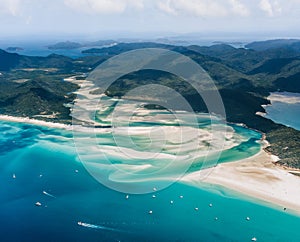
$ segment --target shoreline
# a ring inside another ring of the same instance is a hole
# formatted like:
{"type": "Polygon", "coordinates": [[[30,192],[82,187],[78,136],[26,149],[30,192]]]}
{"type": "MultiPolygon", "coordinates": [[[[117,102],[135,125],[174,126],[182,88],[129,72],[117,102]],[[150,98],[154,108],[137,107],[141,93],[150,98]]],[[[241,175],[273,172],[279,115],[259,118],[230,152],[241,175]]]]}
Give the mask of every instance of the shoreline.
{"type": "Polygon", "coordinates": [[[71,125],[61,123],[46,121],[37,119],[33,119],[28,117],[18,117],[6,115],[0,115],[0,121],[14,122],[17,123],[24,123],[29,124],[42,126],[52,128],[69,129],[73,126],[71,125]]]}
{"type": "Polygon", "coordinates": [[[83,133],[108,133],[107,128],[97,128],[93,126],[89,127],[87,127],[77,124],[66,124],[47,121],[46,121],[35,119],[24,117],[17,117],[6,115],[0,115],[0,121],[10,122],[17,123],[22,123],[27,124],[40,126],[50,128],[54,128],[61,129],[69,131],[75,131],[83,133]]]}
{"type": "Polygon", "coordinates": [[[272,208],[276,208],[280,210],[295,213],[299,216],[300,214],[300,195],[299,191],[300,183],[300,177],[290,174],[287,170],[277,166],[273,157],[262,149],[259,153],[251,157],[237,161],[220,164],[213,168],[209,168],[209,174],[201,180],[201,171],[192,173],[182,178],[182,182],[196,186],[201,186],[201,183],[219,185],[245,195],[250,198],[252,198],[266,205],[271,205],[272,208]]]}
{"type": "MultiPolygon", "coordinates": [[[[261,151],[255,155],[244,159],[227,163],[218,164],[216,167],[207,169],[209,175],[203,179],[201,179],[201,170],[184,176],[180,181],[181,182],[198,186],[204,183],[219,185],[245,195],[252,198],[261,200],[265,202],[270,203],[276,207],[284,209],[285,208],[289,211],[294,211],[298,214],[300,214],[300,202],[300,195],[299,191],[300,183],[300,177],[291,173],[293,171],[299,172],[295,169],[291,170],[291,168],[276,164],[278,157],[264,150],[269,144],[265,138],[265,134],[261,132],[262,136],[261,140],[262,144],[261,151]]],[[[44,121],[35,119],[16,117],[5,115],[0,115],[0,120],[4,121],[30,124],[43,126],[51,128],[72,129],[72,125],[44,121]]]]}

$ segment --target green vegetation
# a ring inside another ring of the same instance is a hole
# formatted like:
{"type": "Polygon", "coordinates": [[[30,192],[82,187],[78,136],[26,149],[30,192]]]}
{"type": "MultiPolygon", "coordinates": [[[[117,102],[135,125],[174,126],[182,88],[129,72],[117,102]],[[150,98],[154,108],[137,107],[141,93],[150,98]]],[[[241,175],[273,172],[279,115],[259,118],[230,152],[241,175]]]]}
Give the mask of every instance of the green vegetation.
{"type": "Polygon", "coordinates": [[[287,49],[291,49],[298,52],[300,51],[300,40],[298,39],[277,39],[275,40],[271,40],[255,42],[246,45],[246,49],[247,48],[259,51],[273,49],[283,48],[287,49]]]}
{"type": "MultiPolygon", "coordinates": [[[[222,96],[226,111],[228,122],[243,123],[249,127],[264,132],[271,145],[266,149],[282,159],[279,163],[292,167],[300,168],[300,131],[288,128],[256,115],[258,111],[263,112],[262,104],[270,104],[266,97],[272,92],[277,90],[295,92],[300,92],[300,52],[297,46],[298,42],[293,40],[285,42],[282,40],[270,42],[257,42],[246,46],[252,49],[236,48],[224,44],[220,44],[209,47],[191,46],[185,47],[151,43],[122,43],[111,47],[98,49],[90,49],[83,52],[92,56],[75,59],[57,55],[51,55],[47,57],[28,57],[0,51],[0,113],[19,116],[26,116],[61,122],[70,122],[69,109],[63,105],[74,100],[72,92],[79,88],[74,84],[62,80],[70,76],[83,76],[110,57],[126,51],[142,48],[164,48],[176,51],[190,57],[204,68],[214,80],[222,96]],[[43,117],[34,115],[50,115],[56,113],[55,118],[43,117]]],[[[180,93],[188,100],[195,111],[200,112],[207,111],[204,102],[191,86],[171,74],[152,70],[145,70],[127,74],[114,83],[107,91],[107,95],[120,97],[133,88],[152,83],[164,85],[174,89],[180,93]]],[[[163,108],[153,105],[148,105],[147,108],[163,108]]],[[[169,97],[170,102],[173,97],[169,97]]]]}
{"type": "Polygon", "coordinates": [[[82,45],[79,43],[67,41],[65,42],[60,42],[53,45],[48,46],[48,49],[54,50],[63,49],[67,49],[65,50],[72,49],[76,49],[81,47],[82,45]]]}
{"type": "Polygon", "coordinates": [[[0,50],[0,113],[9,115],[25,117],[31,117],[65,123],[71,123],[70,110],[64,105],[73,102],[76,96],[72,93],[78,89],[77,85],[72,83],[63,81],[64,78],[76,75],[82,75],[88,72],[100,64],[104,58],[85,57],[74,60],[67,57],[53,54],[46,57],[33,57],[23,56],[16,54],[11,54],[0,50]]]}
{"type": "Polygon", "coordinates": [[[60,42],[53,45],[48,46],[48,49],[53,50],[57,50],[61,49],[68,50],[81,48],[85,47],[100,46],[111,45],[116,43],[116,41],[112,40],[98,40],[100,41],[90,42],[80,43],[68,41],[64,42],[60,42]]]}

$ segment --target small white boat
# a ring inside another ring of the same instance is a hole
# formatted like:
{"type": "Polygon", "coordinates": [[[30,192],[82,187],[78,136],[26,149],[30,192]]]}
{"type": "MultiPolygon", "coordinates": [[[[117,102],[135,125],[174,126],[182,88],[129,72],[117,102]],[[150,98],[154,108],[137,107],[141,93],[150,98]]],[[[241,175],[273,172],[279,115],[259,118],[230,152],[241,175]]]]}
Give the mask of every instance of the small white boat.
{"type": "Polygon", "coordinates": [[[210,202],[209,207],[212,207],[214,205],[211,203],[210,202]]]}
{"type": "Polygon", "coordinates": [[[258,238],[254,237],[250,240],[256,242],[258,240],[256,239],[258,238]]]}
{"type": "Polygon", "coordinates": [[[249,221],[250,221],[250,217],[246,217],[246,220],[249,221]]]}
{"type": "Polygon", "coordinates": [[[153,211],[151,210],[150,209],[149,214],[153,214],[153,211]]]}
{"type": "Polygon", "coordinates": [[[170,204],[173,204],[175,202],[172,200],[171,199],[170,204]]]}
{"type": "Polygon", "coordinates": [[[36,202],[35,205],[37,206],[41,206],[43,205],[39,202],[36,202]]]}
{"type": "Polygon", "coordinates": [[[156,195],[152,195],[152,198],[156,198],[156,195]]]}
{"type": "Polygon", "coordinates": [[[125,195],[127,196],[124,198],[129,199],[129,195],[125,195]]]}
{"type": "Polygon", "coordinates": [[[178,196],[182,199],[183,199],[183,195],[178,196]]]}
{"type": "Polygon", "coordinates": [[[195,211],[198,211],[200,209],[197,207],[195,207],[195,211]]]}
{"type": "Polygon", "coordinates": [[[157,188],[155,187],[154,186],[153,191],[157,191],[157,188]]]}
{"type": "Polygon", "coordinates": [[[16,175],[14,173],[12,177],[14,178],[12,179],[16,179],[16,175]]]}

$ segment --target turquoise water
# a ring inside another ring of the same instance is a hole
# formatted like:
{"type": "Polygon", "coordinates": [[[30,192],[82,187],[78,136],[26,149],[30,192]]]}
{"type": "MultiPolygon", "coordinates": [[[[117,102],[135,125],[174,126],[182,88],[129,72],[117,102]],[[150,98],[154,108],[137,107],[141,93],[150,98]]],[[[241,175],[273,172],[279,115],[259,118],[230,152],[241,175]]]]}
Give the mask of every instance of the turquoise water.
{"type": "MultiPolygon", "coordinates": [[[[1,241],[250,241],[254,236],[259,241],[297,241],[300,237],[299,226],[300,218],[288,213],[268,207],[246,197],[219,186],[205,184],[198,188],[182,184],[178,182],[165,189],[151,194],[137,195],[131,195],[126,199],[126,195],[106,188],[89,175],[77,158],[71,131],[48,128],[18,123],[0,122],[0,221],[1,241]],[[42,206],[36,206],[35,202],[40,202],[42,206]],[[80,220],[85,226],[77,225],[80,220]],[[250,221],[246,221],[246,217],[250,217],[250,221]],[[154,193],[157,198],[151,198],[154,193]]],[[[222,155],[221,162],[227,162],[240,156],[249,156],[257,151],[248,152],[247,147],[253,145],[261,135],[234,125],[235,130],[245,137],[251,138],[236,147],[228,150],[222,155]]],[[[158,183],[163,184],[164,180],[158,183]]]]}

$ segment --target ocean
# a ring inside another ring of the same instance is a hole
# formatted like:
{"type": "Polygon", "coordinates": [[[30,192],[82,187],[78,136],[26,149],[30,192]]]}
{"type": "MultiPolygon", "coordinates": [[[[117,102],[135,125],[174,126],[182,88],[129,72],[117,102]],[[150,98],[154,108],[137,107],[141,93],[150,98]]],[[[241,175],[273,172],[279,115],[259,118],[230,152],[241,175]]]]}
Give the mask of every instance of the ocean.
{"type": "MultiPolygon", "coordinates": [[[[0,49],[6,50],[9,47],[14,46],[22,48],[23,50],[16,52],[10,52],[13,53],[17,53],[21,55],[30,56],[38,56],[45,57],[50,55],[53,54],[61,55],[76,59],[82,57],[87,56],[87,54],[83,54],[82,51],[93,48],[102,48],[107,46],[95,46],[85,47],[73,49],[49,49],[47,46],[54,44],[48,41],[30,42],[17,42],[13,44],[8,45],[7,43],[2,41],[1,43],[0,41],[0,49]]],[[[11,40],[7,42],[11,43],[11,40]]]]}
{"type": "Polygon", "coordinates": [[[279,123],[289,127],[291,127],[295,129],[300,130],[300,95],[299,93],[281,92],[276,92],[269,94],[271,95],[267,98],[271,101],[271,105],[265,105],[264,108],[266,112],[263,116],[266,118],[270,119],[276,123],[279,123]]]}
{"type": "MultiPolygon", "coordinates": [[[[274,208],[274,206],[220,186],[203,183],[199,188],[179,182],[175,182],[164,189],[145,194],[129,194],[115,191],[104,186],[95,180],[85,168],[84,164],[79,159],[73,138],[74,134],[71,130],[44,127],[30,124],[0,121],[0,221],[1,241],[189,241],[250,241],[256,237],[257,241],[272,242],[297,241],[300,237],[299,225],[300,217],[288,212],[274,208]]],[[[229,162],[254,155],[260,150],[259,140],[261,135],[251,130],[238,126],[232,125],[230,129],[234,131],[235,142],[222,153],[219,162],[229,162]]],[[[165,179],[157,180],[157,188],[164,187],[165,179]]],[[[136,186],[135,182],[129,181],[128,186],[136,186]]],[[[85,140],[85,145],[90,141],[85,140]]]]}

